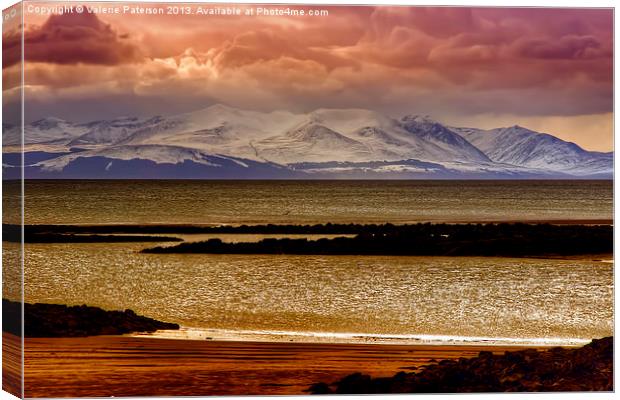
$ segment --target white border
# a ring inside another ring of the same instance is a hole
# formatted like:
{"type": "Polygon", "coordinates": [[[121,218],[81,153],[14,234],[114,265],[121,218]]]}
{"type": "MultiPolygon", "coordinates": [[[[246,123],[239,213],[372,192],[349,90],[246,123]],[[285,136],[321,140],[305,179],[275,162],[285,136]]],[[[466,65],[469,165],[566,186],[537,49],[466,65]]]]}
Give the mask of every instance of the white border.
{"type": "MultiPolygon", "coordinates": [[[[236,3],[289,4],[361,5],[443,6],[523,7],[548,7],[589,8],[598,7],[611,8],[615,6],[614,1],[608,0],[598,0],[578,1],[572,0],[550,1],[523,0],[519,1],[511,0],[478,0],[474,1],[460,0],[450,0],[446,1],[432,0],[419,1],[411,0],[360,0],[352,1],[320,0],[305,1],[301,0],[274,1],[267,0],[243,0],[236,3]]],[[[615,393],[574,393],[551,393],[539,394],[529,393],[495,394],[405,395],[346,396],[346,399],[357,400],[379,399],[383,400],[392,399],[438,400],[443,399],[452,400],[456,398],[497,400],[506,399],[515,399],[525,395],[529,399],[543,398],[548,400],[565,399],[569,400],[596,399],[609,399],[616,398],[615,393]]],[[[151,3],[204,3],[203,1],[189,0],[150,0],[151,3]]],[[[614,77],[618,69],[616,61],[617,47],[620,37],[616,29],[614,35],[614,77]]],[[[614,355],[614,377],[615,385],[620,384],[617,351],[614,355]]],[[[253,397],[233,396],[235,397],[188,397],[186,398],[240,400],[253,397]]],[[[291,399],[302,398],[302,396],[252,396],[260,398],[291,399]]],[[[0,0],[0,8],[5,9],[18,2],[9,0],[0,0]]],[[[614,220],[617,219],[619,201],[615,195],[615,184],[614,186],[614,220]]],[[[16,399],[12,395],[0,391],[0,400],[16,399]]],[[[614,165],[614,171],[620,171],[620,161],[615,156],[614,165]]],[[[228,0],[211,0],[207,3],[235,3],[228,0]]],[[[617,92],[617,83],[614,79],[614,105],[617,92]]],[[[618,287],[618,275],[614,273],[614,287],[618,287]]],[[[614,114],[614,132],[616,131],[618,122],[614,114]]],[[[615,297],[614,311],[618,309],[618,298],[615,297]]],[[[158,399],[178,399],[178,397],[158,397],[158,399]]],[[[147,397],[134,397],[130,399],[150,399],[147,397]]],[[[614,247],[618,242],[618,238],[614,236],[614,247]]],[[[613,150],[617,153],[618,149],[616,142],[613,150]]],[[[329,398],[335,398],[332,394],[329,398]]],[[[617,331],[617,320],[615,325],[617,331]]]]}

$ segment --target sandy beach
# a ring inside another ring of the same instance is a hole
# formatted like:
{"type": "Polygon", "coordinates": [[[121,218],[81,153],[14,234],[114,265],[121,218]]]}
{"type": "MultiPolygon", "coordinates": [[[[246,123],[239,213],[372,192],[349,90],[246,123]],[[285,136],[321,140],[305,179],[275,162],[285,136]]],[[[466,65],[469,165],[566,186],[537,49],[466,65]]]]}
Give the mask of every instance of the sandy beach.
{"type": "MultiPolygon", "coordinates": [[[[500,353],[524,348],[505,346],[462,346],[351,344],[325,344],[179,340],[122,336],[98,336],[81,338],[25,339],[25,361],[26,397],[80,397],[176,395],[241,395],[302,394],[312,383],[336,381],[351,373],[361,372],[377,376],[390,376],[400,371],[408,372],[436,360],[472,357],[484,350],[500,353]]],[[[4,349],[13,348],[19,339],[11,334],[3,333],[4,349]]]]}

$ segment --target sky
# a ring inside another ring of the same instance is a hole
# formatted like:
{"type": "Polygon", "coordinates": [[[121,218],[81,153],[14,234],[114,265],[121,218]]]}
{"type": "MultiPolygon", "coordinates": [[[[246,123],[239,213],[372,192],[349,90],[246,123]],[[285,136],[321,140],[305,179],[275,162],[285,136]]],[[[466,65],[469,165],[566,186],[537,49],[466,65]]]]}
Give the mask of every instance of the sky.
{"type": "MultiPolygon", "coordinates": [[[[574,142],[589,150],[608,151],[613,150],[612,9],[606,9],[324,6],[289,6],[294,10],[327,9],[328,16],[244,16],[103,14],[87,12],[48,16],[26,10],[24,18],[26,122],[51,115],[77,122],[123,116],[167,115],[196,110],[220,103],[249,110],[307,112],[320,108],[368,108],[396,117],[408,114],[422,114],[452,125],[486,128],[520,125],[574,142]]],[[[4,31],[3,55],[4,105],[8,111],[18,106],[19,36],[16,31],[4,31]]],[[[61,3],[27,3],[47,7],[61,3]]],[[[144,7],[165,7],[162,3],[140,5],[144,7]]],[[[243,10],[252,6],[235,5],[243,10]]]]}

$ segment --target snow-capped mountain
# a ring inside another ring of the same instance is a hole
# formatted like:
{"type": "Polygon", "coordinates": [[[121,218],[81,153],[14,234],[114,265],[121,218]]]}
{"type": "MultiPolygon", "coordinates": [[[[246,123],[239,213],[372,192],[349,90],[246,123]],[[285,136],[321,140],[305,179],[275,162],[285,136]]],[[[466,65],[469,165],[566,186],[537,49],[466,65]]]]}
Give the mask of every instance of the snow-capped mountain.
{"type": "MultiPolygon", "coordinates": [[[[76,137],[85,132],[85,129],[76,124],[57,118],[49,117],[31,123],[24,127],[24,144],[59,144],[64,145],[76,137]]],[[[13,146],[20,145],[21,139],[21,130],[19,126],[11,126],[6,129],[3,125],[3,146],[13,146]]]]}
{"type": "Polygon", "coordinates": [[[463,161],[486,162],[490,161],[487,155],[469,143],[469,142],[452,130],[433,120],[427,116],[420,116],[410,115],[402,118],[402,126],[409,132],[422,139],[435,145],[439,149],[438,157],[444,157],[447,153],[452,155],[450,161],[463,161]]]}
{"type": "Polygon", "coordinates": [[[219,104],[205,109],[170,117],[152,125],[135,131],[132,135],[116,143],[122,145],[134,145],[157,144],[192,148],[215,154],[221,154],[263,161],[267,161],[259,156],[253,145],[255,141],[262,140],[295,124],[300,122],[303,117],[282,111],[267,113],[240,110],[219,104]]]}
{"type": "Polygon", "coordinates": [[[96,121],[84,124],[78,125],[79,128],[87,130],[86,132],[75,138],[68,143],[71,146],[90,147],[94,145],[111,145],[125,139],[140,129],[144,129],[162,122],[163,118],[158,116],[144,120],[134,117],[125,117],[116,119],[109,121],[96,121]]]}
{"type": "Polygon", "coordinates": [[[126,146],[118,146],[108,147],[80,152],[74,152],[47,160],[42,161],[37,164],[45,171],[61,171],[68,165],[79,158],[87,158],[100,157],[112,160],[125,160],[140,159],[149,160],[159,164],[177,164],[189,161],[199,164],[214,166],[207,154],[202,153],[198,150],[180,147],[153,145],[130,145],[126,146]]]}
{"type": "Polygon", "coordinates": [[[301,125],[293,128],[279,135],[272,136],[254,143],[254,147],[258,156],[264,159],[286,164],[298,161],[331,161],[335,160],[348,161],[359,161],[373,158],[372,150],[361,142],[344,135],[318,123],[312,122],[306,122],[301,125]]]}
{"type": "Polygon", "coordinates": [[[506,164],[547,170],[579,175],[587,175],[593,172],[613,174],[613,153],[588,152],[574,143],[564,141],[548,134],[536,132],[520,126],[516,125],[511,127],[486,130],[467,128],[455,128],[455,130],[471,143],[486,154],[492,161],[506,164]]]}
{"type": "Polygon", "coordinates": [[[272,179],[292,177],[290,171],[285,167],[272,163],[260,162],[204,153],[199,150],[173,146],[151,145],[125,145],[108,147],[93,150],[79,151],[59,155],[55,157],[43,157],[38,153],[31,155],[32,162],[25,161],[26,176],[30,178],[98,178],[121,179],[127,178],[142,179],[198,179],[207,177],[219,179],[272,179]]]}
{"type": "MultiPolygon", "coordinates": [[[[613,170],[613,154],[586,151],[575,144],[517,126],[487,130],[447,126],[426,116],[408,115],[401,118],[393,118],[373,111],[360,109],[321,109],[305,114],[295,114],[287,111],[259,112],[242,110],[222,105],[215,105],[201,110],[172,116],[144,118],[128,117],[77,124],[55,118],[43,119],[24,126],[24,138],[26,177],[53,178],[159,177],[211,178],[215,177],[284,178],[532,178],[611,177],[613,170]]],[[[20,142],[20,127],[3,126],[3,153],[17,152],[20,142]]],[[[11,174],[14,163],[5,160],[19,159],[7,155],[3,164],[5,174],[11,174]]]]}

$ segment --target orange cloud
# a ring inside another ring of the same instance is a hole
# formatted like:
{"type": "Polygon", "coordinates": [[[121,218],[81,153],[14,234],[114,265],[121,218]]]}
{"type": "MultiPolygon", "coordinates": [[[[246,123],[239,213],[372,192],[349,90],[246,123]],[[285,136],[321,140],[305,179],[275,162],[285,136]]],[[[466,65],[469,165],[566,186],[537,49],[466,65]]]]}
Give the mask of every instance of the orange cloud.
{"type": "MultiPolygon", "coordinates": [[[[34,27],[24,32],[24,57],[26,62],[44,62],[56,64],[75,64],[79,63],[90,64],[113,65],[140,60],[140,51],[136,46],[127,40],[127,35],[118,35],[109,25],[104,23],[94,13],[70,13],[58,15],[51,15],[43,25],[34,27]]],[[[3,57],[3,68],[19,63],[21,47],[21,37],[17,32],[2,39],[6,41],[3,46],[6,56],[3,57]]]]}
{"type": "MultiPolygon", "coordinates": [[[[416,112],[441,116],[509,115],[522,118],[569,116],[610,113],[613,109],[612,70],[612,11],[605,9],[425,7],[324,6],[329,12],[329,17],[217,17],[166,15],[68,15],[50,17],[30,16],[27,21],[26,79],[40,114],[60,109],[64,99],[91,101],[96,96],[98,105],[108,96],[111,104],[124,94],[136,110],[149,109],[154,114],[178,111],[175,107],[201,108],[217,101],[252,109],[286,108],[301,111],[322,107],[363,107],[391,113],[416,112]],[[47,106],[44,100],[52,98],[59,104],[47,106]]],[[[13,37],[6,37],[10,50],[13,37]]],[[[9,55],[8,67],[15,62],[9,55]]]]}

